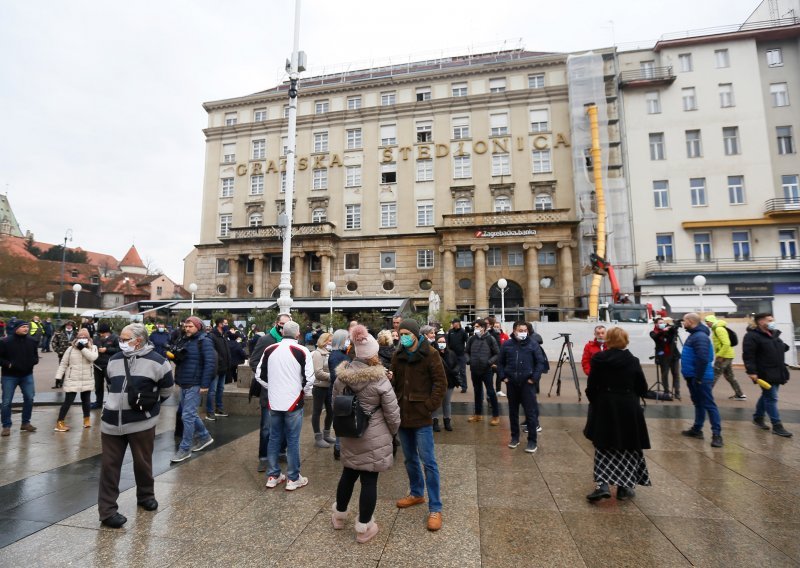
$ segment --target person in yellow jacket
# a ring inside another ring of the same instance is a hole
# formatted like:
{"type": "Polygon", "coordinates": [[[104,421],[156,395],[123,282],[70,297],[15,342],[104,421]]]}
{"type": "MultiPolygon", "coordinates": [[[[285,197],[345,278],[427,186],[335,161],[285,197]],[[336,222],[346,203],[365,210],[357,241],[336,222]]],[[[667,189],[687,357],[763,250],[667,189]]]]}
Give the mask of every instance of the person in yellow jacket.
{"type": "Polygon", "coordinates": [[[728,398],[735,400],[745,400],[747,399],[733,373],[732,364],[735,355],[727,329],[727,324],[724,320],[718,319],[713,315],[709,315],[705,317],[706,323],[711,330],[711,334],[715,355],[714,366],[714,387],[721,375],[724,376],[734,390],[734,394],[728,398]]]}

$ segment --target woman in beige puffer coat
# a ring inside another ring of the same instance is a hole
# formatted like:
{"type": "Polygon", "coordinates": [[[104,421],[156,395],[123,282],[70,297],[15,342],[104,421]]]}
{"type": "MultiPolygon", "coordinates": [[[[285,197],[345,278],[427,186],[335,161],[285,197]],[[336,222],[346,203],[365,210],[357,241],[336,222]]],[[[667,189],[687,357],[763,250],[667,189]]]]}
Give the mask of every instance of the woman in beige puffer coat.
{"type": "Polygon", "coordinates": [[[352,362],[346,361],[336,367],[336,378],[333,396],[339,396],[347,386],[357,395],[359,403],[366,412],[373,412],[362,438],[341,438],[341,460],[344,467],[338,486],[336,501],[333,505],[332,523],[335,529],[344,528],[348,506],[356,481],[360,479],[359,520],[355,523],[356,539],[360,544],[370,540],[378,533],[378,527],[372,516],[377,502],[377,481],[379,472],[388,470],[393,464],[393,439],[400,426],[400,412],[395,393],[378,356],[378,343],[362,325],[357,325],[350,332],[351,342],[355,349],[355,358],[352,362]]]}
{"type": "Polygon", "coordinates": [[[60,409],[57,424],[54,430],[60,432],[66,432],[70,429],[65,423],[66,416],[76,397],[80,392],[84,420],[83,424],[84,428],[90,428],[90,407],[91,393],[94,388],[94,375],[93,364],[99,355],[97,347],[93,343],[87,329],[81,329],[72,343],[63,355],[56,374],[56,384],[63,384],[65,399],[60,409]]]}

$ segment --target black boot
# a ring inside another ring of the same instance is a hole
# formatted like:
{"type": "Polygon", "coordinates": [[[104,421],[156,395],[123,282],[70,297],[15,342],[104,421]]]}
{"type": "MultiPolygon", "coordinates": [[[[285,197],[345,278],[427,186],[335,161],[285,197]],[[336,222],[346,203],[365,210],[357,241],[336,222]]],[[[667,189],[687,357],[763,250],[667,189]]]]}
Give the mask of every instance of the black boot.
{"type": "Polygon", "coordinates": [[[760,429],[765,430],[769,430],[770,428],[765,422],[765,420],[763,416],[759,416],[761,417],[755,417],[753,420],[754,424],[758,426],[760,429]]]}
{"type": "Polygon", "coordinates": [[[617,494],[616,496],[617,500],[623,500],[630,499],[635,497],[635,492],[633,488],[629,488],[623,487],[618,486],[617,490],[617,494]]]}
{"type": "Polygon", "coordinates": [[[340,454],[341,456],[340,450],[341,449],[337,448],[334,446],[333,456],[335,460],[340,460],[340,454]]]}
{"type": "Polygon", "coordinates": [[[594,502],[603,499],[607,499],[611,497],[611,494],[607,482],[597,483],[596,489],[586,497],[590,501],[594,502]]]}
{"type": "Polygon", "coordinates": [[[781,422],[773,424],[772,431],[773,429],[773,434],[783,437],[792,437],[793,435],[792,433],[786,430],[781,422]]]}
{"type": "Polygon", "coordinates": [[[446,431],[453,431],[453,429],[451,423],[451,419],[449,418],[444,418],[444,427],[446,431]]]}
{"type": "Polygon", "coordinates": [[[432,428],[434,432],[439,432],[441,431],[441,427],[440,427],[438,418],[433,418],[433,424],[432,428]]]}

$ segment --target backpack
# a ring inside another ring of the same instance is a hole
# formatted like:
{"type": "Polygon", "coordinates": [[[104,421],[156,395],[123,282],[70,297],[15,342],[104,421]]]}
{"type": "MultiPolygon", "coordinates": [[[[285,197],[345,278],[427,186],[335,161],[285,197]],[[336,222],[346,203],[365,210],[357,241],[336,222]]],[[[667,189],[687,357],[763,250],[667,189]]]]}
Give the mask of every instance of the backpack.
{"type": "Polygon", "coordinates": [[[306,344],[310,344],[313,343],[314,335],[312,331],[308,331],[305,335],[305,340],[306,344]]]}
{"type": "Polygon", "coordinates": [[[348,387],[345,387],[342,394],[335,397],[333,404],[333,427],[338,437],[351,438],[361,438],[366,430],[371,417],[377,409],[377,408],[370,412],[364,410],[359,403],[357,395],[348,387]]]}
{"type": "Polygon", "coordinates": [[[729,336],[730,344],[731,347],[734,347],[738,345],[739,341],[737,334],[731,329],[726,327],[727,328],[725,328],[729,336]]]}

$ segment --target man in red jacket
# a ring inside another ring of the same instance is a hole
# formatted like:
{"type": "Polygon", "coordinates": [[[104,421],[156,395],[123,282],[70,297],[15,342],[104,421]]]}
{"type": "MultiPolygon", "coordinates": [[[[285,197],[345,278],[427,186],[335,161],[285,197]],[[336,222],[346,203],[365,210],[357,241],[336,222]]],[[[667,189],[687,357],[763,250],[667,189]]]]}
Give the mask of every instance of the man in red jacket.
{"type": "Polygon", "coordinates": [[[591,368],[591,359],[594,354],[606,350],[605,338],[606,332],[606,327],[602,325],[599,325],[594,328],[594,339],[590,341],[585,345],[581,362],[584,373],[588,376],[591,368]]]}

